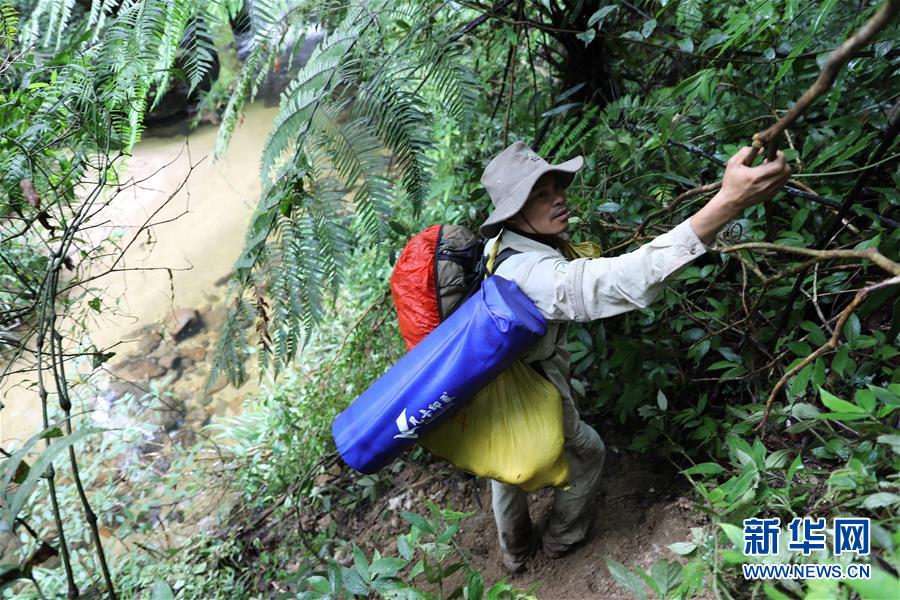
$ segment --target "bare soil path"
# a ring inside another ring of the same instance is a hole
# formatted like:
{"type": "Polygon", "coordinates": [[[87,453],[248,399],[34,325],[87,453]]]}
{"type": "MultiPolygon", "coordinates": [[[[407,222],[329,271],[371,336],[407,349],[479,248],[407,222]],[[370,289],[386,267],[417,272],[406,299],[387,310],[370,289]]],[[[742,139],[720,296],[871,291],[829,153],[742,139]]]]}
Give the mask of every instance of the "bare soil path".
{"type": "MultiPolygon", "coordinates": [[[[674,560],[679,558],[667,548],[668,544],[690,539],[690,528],[705,524],[705,516],[693,509],[686,498],[690,489],[667,460],[651,455],[641,455],[624,450],[625,440],[607,442],[609,452],[600,494],[596,503],[597,516],[591,540],[562,559],[551,559],[541,551],[530,561],[525,573],[510,577],[502,566],[491,507],[490,487],[486,480],[473,478],[439,462],[409,461],[391,481],[391,488],[376,501],[349,513],[338,513],[305,520],[312,531],[333,520],[337,525],[336,536],[356,543],[369,554],[377,548],[383,555],[396,555],[396,536],[408,532],[408,524],[398,517],[401,511],[425,512],[424,498],[429,498],[442,507],[475,512],[474,516],[464,521],[456,540],[489,585],[504,577],[519,588],[526,589],[533,583],[542,582],[535,595],[542,600],[625,599],[634,597],[615,582],[606,567],[603,557],[610,557],[632,568],[637,565],[647,570],[659,559],[674,560]]],[[[530,509],[533,521],[539,525],[547,516],[552,500],[552,489],[530,495],[530,509]]],[[[338,556],[339,560],[349,561],[349,557],[338,556]]]]}

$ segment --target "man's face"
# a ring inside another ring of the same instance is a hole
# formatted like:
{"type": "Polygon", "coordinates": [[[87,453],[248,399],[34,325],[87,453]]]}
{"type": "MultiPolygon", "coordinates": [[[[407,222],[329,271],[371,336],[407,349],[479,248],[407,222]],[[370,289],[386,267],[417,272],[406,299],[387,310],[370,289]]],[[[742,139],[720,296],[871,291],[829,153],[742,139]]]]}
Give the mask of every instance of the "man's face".
{"type": "Polygon", "coordinates": [[[555,173],[545,173],[537,181],[530,193],[525,205],[520,212],[515,215],[510,220],[515,226],[527,232],[551,235],[558,235],[564,232],[568,226],[569,213],[564,188],[560,187],[555,173]]]}

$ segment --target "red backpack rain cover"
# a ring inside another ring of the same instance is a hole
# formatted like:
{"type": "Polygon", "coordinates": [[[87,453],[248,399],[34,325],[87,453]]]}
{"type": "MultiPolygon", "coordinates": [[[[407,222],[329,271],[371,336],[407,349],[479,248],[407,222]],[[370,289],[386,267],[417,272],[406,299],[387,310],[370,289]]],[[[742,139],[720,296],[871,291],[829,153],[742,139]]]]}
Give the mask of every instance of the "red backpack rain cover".
{"type": "Polygon", "coordinates": [[[412,238],[403,249],[397,261],[390,279],[390,288],[397,311],[401,333],[406,341],[408,351],[416,345],[440,323],[440,317],[436,290],[435,257],[441,225],[433,225],[412,238]]]}

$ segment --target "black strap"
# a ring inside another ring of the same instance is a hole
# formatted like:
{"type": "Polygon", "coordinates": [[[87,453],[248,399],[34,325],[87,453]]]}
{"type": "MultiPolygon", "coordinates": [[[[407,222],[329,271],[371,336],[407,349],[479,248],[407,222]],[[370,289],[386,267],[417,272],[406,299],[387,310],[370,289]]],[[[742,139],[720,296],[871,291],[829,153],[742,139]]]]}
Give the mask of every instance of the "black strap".
{"type": "MultiPolygon", "coordinates": [[[[486,276],[494,273],[488,273],[487,264],[487,258],[483,257],[476,265],[476,274],[472,282],[470,287],[450,309],[447,314],[448,316],[457,310],[459,306],[477,292],[486,276]]],[[[497,257],[495,258],[494,271],[507,259],[522,252],[510,248],[506,248],[498,253],[497,257]]],[[[447,317],[441,316],[441,322],[447,317]]]]}
{"type": "Polygon", "coordinates": [[[483,257],[481,263],[482,272],[485,274],[491,275],[495,273],[502,263],[506,261],[509,258],[522,252],[511,248],[505,248],[499,252],[494,261],[494,267],[492,272],[488,272],[487,265],[487,257],[483,257]]]}

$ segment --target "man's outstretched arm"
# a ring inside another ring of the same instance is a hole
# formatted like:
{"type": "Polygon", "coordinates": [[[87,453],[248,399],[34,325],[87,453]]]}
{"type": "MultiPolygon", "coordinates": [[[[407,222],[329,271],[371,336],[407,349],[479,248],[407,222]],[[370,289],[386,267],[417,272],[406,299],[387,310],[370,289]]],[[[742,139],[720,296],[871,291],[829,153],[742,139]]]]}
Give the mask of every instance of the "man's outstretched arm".
{"type": "Polygon", "coordinates": [[[727,163],[720,191],[704,206],[690,218],[691,226],[698,237],[705,245],[712,243],[718,230],[731,220],[741,215],[746,208],[770,199],[784,184],[792,172],[785,160],[783,153],[779,151],[775,160],[755,167],[744,166],[743,161],[752,149],[745,146],[731,157],[727,163]]]}

